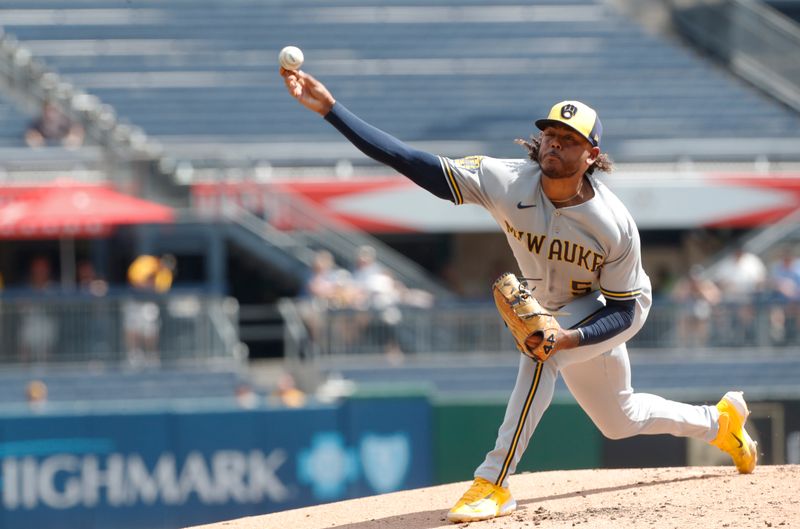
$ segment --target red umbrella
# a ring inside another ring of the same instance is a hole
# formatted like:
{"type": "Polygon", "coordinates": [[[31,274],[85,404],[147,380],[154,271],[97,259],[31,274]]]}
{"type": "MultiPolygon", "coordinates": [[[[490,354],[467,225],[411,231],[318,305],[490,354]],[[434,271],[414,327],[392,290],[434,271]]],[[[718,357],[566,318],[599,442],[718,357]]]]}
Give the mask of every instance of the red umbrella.
{"type": "Polygon", "coordinates": [[[108,235],[115,226],[129,224],[165,223],[174,221],[174,211],[168,207],[120,193],[107,186],[80,185],[72,182],[33,190],[0,207],[0,239],[60,239],[62,285],[70,286],[74,285],[75,263],[74,238],[100,237],[108,235]]]}
{"type": "Polygon", "coordinates": [[[106,186],[61,185],[36,190],[0,207],[0,238],[75,238],[107,235],[113,227],[125,224],[164,223],[174,221],[174,213],[171,208],[117,192],[106,186]]]}

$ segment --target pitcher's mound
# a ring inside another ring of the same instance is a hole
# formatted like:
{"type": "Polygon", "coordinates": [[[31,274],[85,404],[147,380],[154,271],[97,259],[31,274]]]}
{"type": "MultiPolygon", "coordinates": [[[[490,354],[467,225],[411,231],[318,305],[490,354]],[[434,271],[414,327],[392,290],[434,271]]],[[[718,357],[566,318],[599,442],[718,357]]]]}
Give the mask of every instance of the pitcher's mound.
{"type": "MultiPolygon", "coordinates": [[[[518,503],[518,510],[511,515],[493,520],[469,524],[469,529],[542,528],[642,529],[659,528],[680,529],[731,528],[800,528],[800,465],[758,467],[753,475],[738,475],[734,467],[707,467],[537,472],[513,476],[510,480],[511,491],[518,503]]],[[[333,527],[351,529],[427,529],[460,527],[446,521],[446,512],[469,486],[469,481],[329,504],[201,526],[205,529],[327,529],[333,527]]]]}

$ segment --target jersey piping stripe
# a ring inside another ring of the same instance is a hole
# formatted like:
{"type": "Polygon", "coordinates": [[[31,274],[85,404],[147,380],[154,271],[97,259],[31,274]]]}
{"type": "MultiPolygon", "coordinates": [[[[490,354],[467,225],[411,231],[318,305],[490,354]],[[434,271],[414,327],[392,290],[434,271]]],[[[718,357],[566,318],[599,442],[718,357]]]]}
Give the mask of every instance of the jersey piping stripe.
{"type": "Polygon", "coordinates": [[[443,157],[439,157],[441,163],[449,185],[455,200],[455,204],[459,205],[463,204],[463,198],[457,183],[452,173],[452,169],[447,161],[443,157]]]}
{"type": "Polygon", "coordinates": [[[631,290],[633,291],[621,292],[611,291],[601,288],[601,292],[605,297],[615,299],[619,299],[635,297],[639,296],[642,292],[641,289],[631,290]]]}
{"type": "Polygon", "coordinates": [[[518,420],[518,422],[511,446],[505,460],[499,476],[495,483],[496,486],[501,486],[508,472],[509,467],[514,456],[522,429],[525,423],[532,403],[538,387],[543,366],[543,362],[538,362],[533,378],[532,384],[527,397],[525,404],[518,420]]]}

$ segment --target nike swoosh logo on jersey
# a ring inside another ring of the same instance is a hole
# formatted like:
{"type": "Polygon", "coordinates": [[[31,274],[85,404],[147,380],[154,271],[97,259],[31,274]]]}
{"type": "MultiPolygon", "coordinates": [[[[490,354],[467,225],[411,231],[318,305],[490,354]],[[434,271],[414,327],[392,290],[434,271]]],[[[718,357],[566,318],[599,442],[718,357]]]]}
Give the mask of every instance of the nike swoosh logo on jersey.
{"type": "Polygon", "coordinates": [[[524,205],[523,205],[521,201],[519,203],[518,201],[517,208],[520,209],[525,209],[529,208],[536,207],[536,204],[524,205]]]}

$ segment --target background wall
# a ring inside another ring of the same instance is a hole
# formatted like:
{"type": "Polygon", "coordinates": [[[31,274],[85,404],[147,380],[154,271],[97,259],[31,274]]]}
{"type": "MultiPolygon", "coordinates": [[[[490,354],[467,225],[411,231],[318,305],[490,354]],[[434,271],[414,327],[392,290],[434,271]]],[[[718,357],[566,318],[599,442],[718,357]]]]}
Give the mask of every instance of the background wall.
{"type": "MultiPolygon", "coordinates": [[[[102,529],[153,529],[185,526],[412,488],[472,479],[472,472],[492,445],[506,405],[502,401],[434,400],[415,392],[405,395],[355,397],[333,406],[318,405],[300,409],[265,409],[245,410],[175,405],[137,411],[45,410],[37,414],[6,412],[0,420],[0,467],[2,471],[0,529],[102,529]]],[[[694,464],[729,464],[717,451],[694,442],[667,436],[642,436],[622,441],[606,441],[574,401],[555,402],[545,415],[517,472],[559,469],[662,466],[694,464]]],[[[753,403],[753,423],[764,463],[782,463],[800,455],[800,401],[753,403]]]]}

